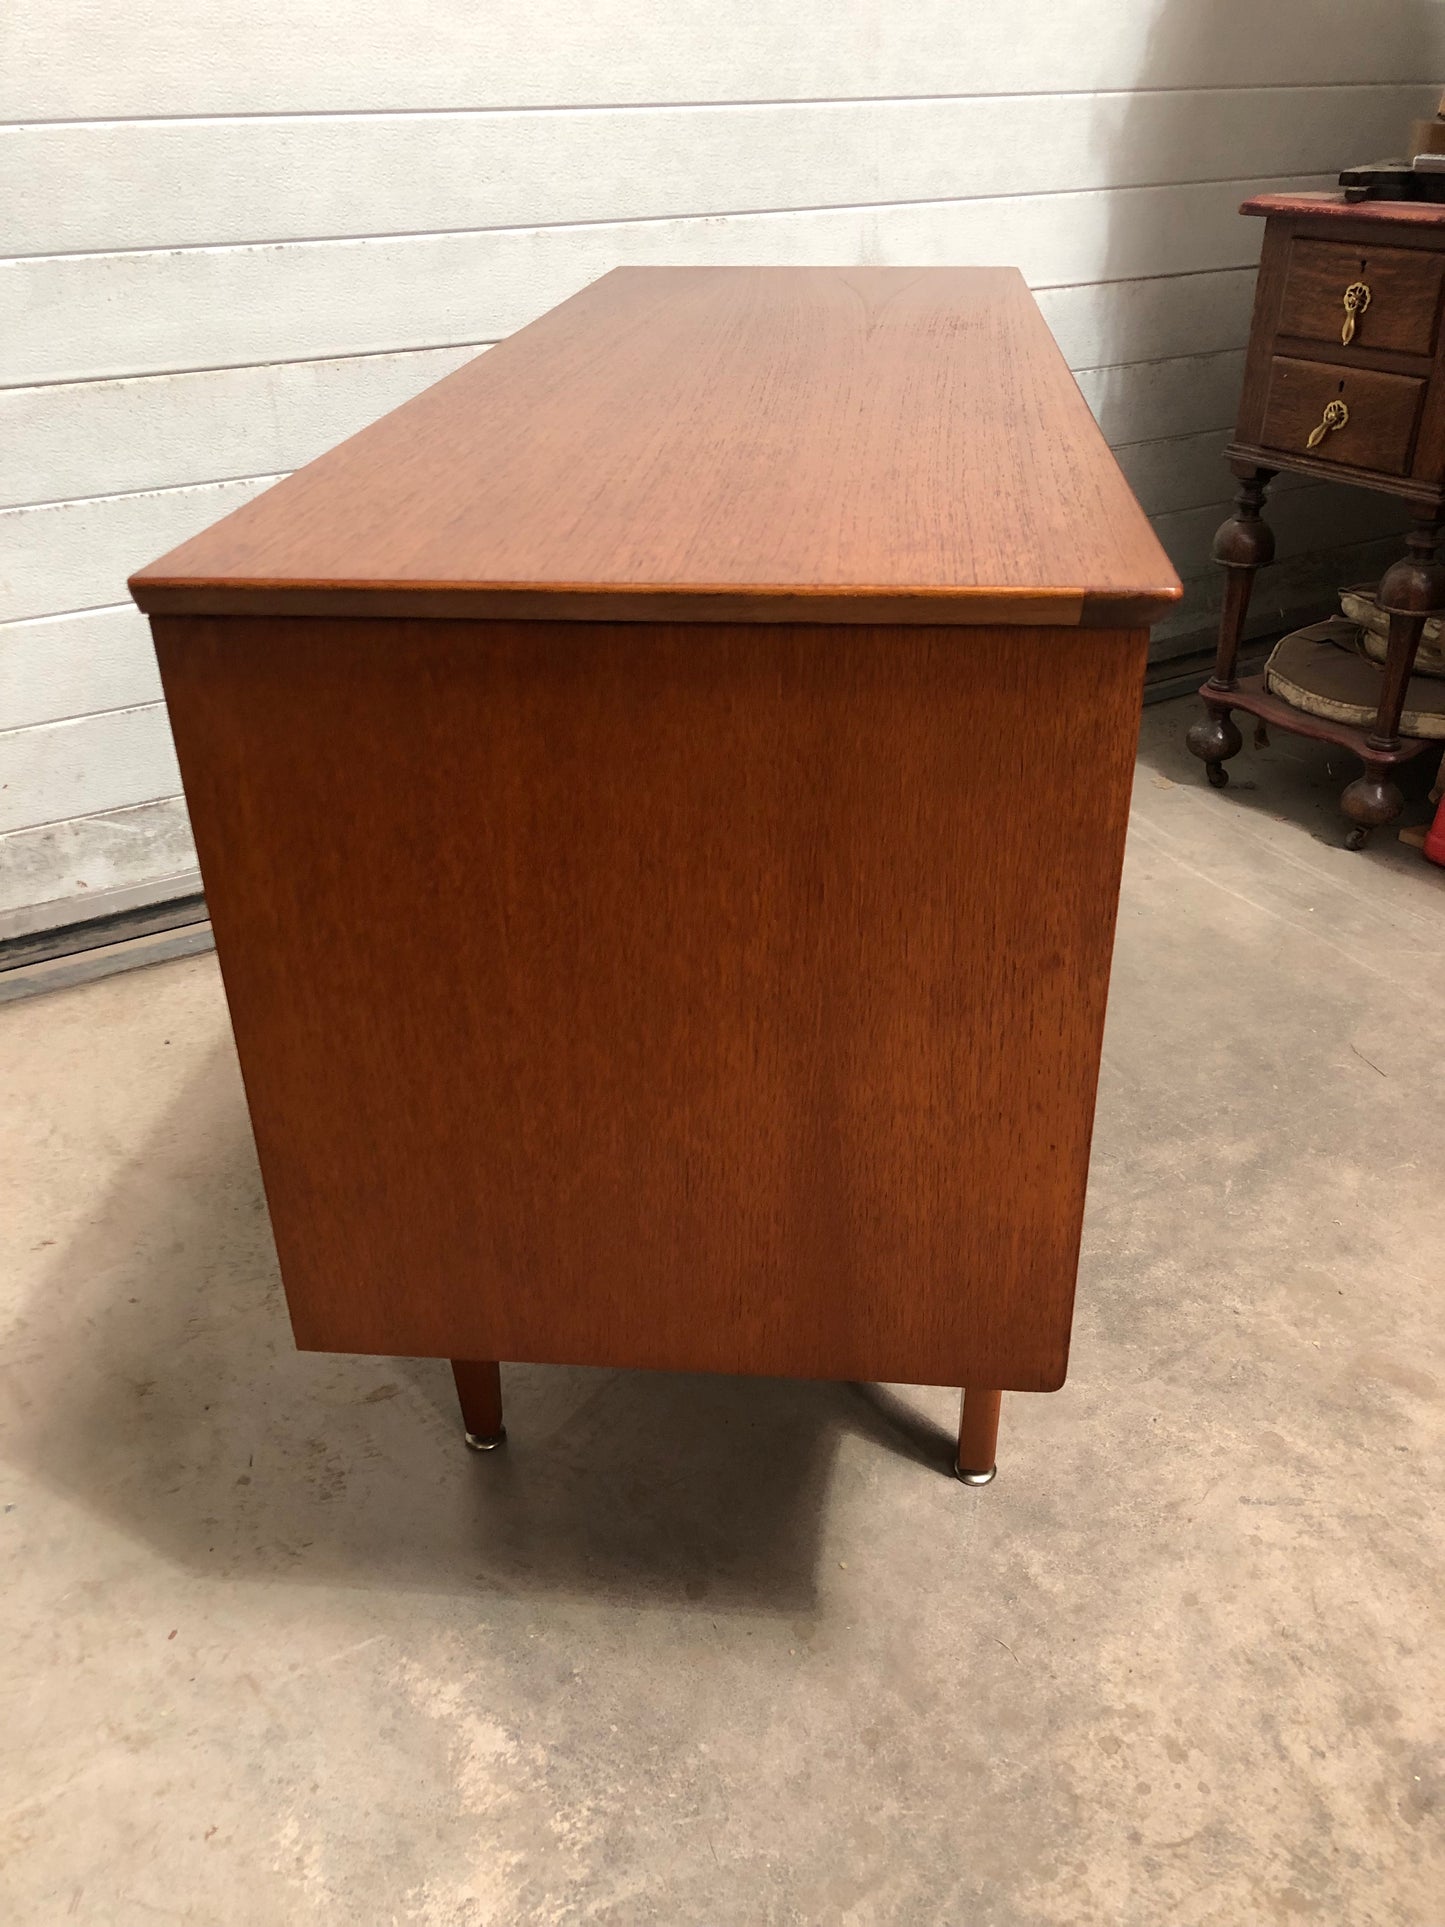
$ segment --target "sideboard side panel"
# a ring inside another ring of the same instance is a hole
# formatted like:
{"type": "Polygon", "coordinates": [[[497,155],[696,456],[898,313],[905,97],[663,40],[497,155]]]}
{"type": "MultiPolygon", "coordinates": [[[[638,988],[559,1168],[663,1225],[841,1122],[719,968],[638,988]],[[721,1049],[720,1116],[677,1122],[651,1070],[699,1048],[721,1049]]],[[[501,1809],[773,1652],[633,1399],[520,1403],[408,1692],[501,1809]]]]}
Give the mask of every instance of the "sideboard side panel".
{"type": "Polygon", "coordinates": [[[1053,1389],[1065,1368],[1146,631],[157,617],[153,623],[296,1336],[305,1348],[1053,1389]]]}

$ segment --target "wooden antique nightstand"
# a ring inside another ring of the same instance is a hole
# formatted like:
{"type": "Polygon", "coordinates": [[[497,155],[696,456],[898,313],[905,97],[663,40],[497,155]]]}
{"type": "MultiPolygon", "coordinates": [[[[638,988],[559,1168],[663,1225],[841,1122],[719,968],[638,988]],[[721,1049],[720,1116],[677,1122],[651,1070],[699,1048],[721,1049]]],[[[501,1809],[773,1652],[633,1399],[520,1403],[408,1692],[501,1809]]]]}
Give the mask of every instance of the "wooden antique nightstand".
{"type": "Polygon", "coordinates": [[[1214,672],[1200,690],[1208,712],[1188,732],[1187,741],[1217,787],[1228,782],[1224,763],[1243,746],[1232,712],[1240,709],[1272,725],[1344,747],[1360,757],[1365,771],[1344,789],[1341,805],[1353,824],[1347,843],[1361,848],[1373,827],[1390,822],[1404,805],[1393,769],[1433,745],[1400,735],[1400,718],[1424,622],[1445,609],[1445,565],[1435,558],[1445,500],[1445,381],[1440,314],[1445,274],[1445,205],[1411,202],[1351,202],[1332,192],[1251,198],[1240,212],[1267,218],[1244,384],[1229,464],[1242,483],[1235,513],[1216,534],[1213,556],[1228,572],[1214,672]],[[1416,513],[1405,556],[1385,573],[1378,598],[1390,617],[1389,642],[1376,721],[1366,729],[1305,714],[1266,689],[1263,674],[1238,679],[1235,666],[1255,572],[1273,558],[1274,536],[1260,514],[1268,485],[1280,469],[1349,482],[1407,499],[1416,513]]]}

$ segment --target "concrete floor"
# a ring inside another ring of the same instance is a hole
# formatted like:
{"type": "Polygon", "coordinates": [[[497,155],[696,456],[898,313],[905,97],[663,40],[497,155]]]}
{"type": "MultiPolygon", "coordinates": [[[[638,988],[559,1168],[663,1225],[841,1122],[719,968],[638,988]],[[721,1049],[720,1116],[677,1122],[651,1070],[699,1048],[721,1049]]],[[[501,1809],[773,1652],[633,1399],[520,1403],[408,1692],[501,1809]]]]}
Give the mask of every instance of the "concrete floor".
{"type": "Polygon", "coordinates": [[[1119,929],[1070,1384],[1056,1397],[1006,1399],[998,1481],[971,1492],[945,1475],[957,1394],[516,1368],[505,1374],[512,1445],[486,1460],[463,1451],[445,1364],[296,1355],[290,1341],[214,959],[177,962],[0,1009],[6,1133],[0,1641],[0,1915],[6,1922],[391,1923],[949,1923],[964,1927],[1219,1927],[1223,1923],[1388,1927],[1445,1922],[1441,1736],[1441,1324],[1445,877],[1389,838],[1361,856],[1340,849],[1326,752],[1292,741],[1240,756],[1231,792],[1212,794],[1178,744],[1188,703],[1147,713],[1119,929]]]}

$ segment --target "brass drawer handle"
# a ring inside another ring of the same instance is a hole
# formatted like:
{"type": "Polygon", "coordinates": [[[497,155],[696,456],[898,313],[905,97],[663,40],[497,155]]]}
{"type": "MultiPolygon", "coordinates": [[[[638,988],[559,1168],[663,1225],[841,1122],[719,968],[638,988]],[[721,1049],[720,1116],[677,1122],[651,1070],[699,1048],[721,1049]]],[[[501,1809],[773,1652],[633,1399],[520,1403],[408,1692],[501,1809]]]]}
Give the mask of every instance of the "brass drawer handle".
{"type": "Polygon", "coordinates": [[[1306,443],[1306,449],[1313,450],[1322,442],[1327,434],[1342,428],[1349,420],[1349,411],[1344,401],[1336,399],[1330,401],[1325,407],[1321,421],[1311,432],[1306,443]]]}
{"type": "Polygon", "coordinates": [[[1345,313],[1341,333],[1342,345],[1350,345],[1356,330],[1356,317],[1363,314],[1370,304],[1371,292],[1368,284],[1359,281],[1350,284],[1344,291],[1343,302],[1345,313]]]}

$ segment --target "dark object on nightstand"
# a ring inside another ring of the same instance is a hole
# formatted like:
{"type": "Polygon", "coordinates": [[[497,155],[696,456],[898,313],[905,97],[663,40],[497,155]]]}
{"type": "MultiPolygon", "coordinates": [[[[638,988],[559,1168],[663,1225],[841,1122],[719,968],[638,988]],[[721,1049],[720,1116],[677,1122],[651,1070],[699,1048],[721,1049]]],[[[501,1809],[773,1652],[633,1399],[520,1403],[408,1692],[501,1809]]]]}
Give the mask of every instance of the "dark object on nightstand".
{"type": "Polygon", "coordinates": [[[1187,742],[1217,788],[1228,782],[1225,764],[1243,745],[1232,713],[1239,709],[1271,725],[1349,749],[1365,768],[1341,795],[1352,849],[1363,847],[1371,829],[1394,820],[1404,805],[1392,771],[1430,745],[1401,735],[1400,714],[1426,618],[1445,612],[1445,565],[1435,558],[1445,506],[1445,370],[1441,364],[1440,308],[1445,277],[1445,206],[1418,201],[1348,201],[1340,194],[1302,193],[1255,197],[1240,210],[1267,219],[1238,424],[1226,456],[1241,485],[1235,513],[1215,535],[1214,557],[1227,571],[1215,669],[1200,691],[1208,712],[1188,731],[1187,742]],[[1268,485],[1281,469],[1401,496],[1415,512],[1406,552],[1383,576],[1378,599],[1391,621],[1380,708],[1368,729],[1305,715],[1266,688],[1263,676],[1236,677],[1237,658],[1255,572],[1273,558],[1274,538],[1261,513],[1268,485]]]}
{"type": "Polygon", "coordinates": [[[1391,159],[1342,170],[1338,178],[1347,201],[1355,205],[1364,200],[1379,200],[1399,202],[1445,202],[1445,177],[1433,170],[1416,168],[1410,160],[1391,159]]]}

